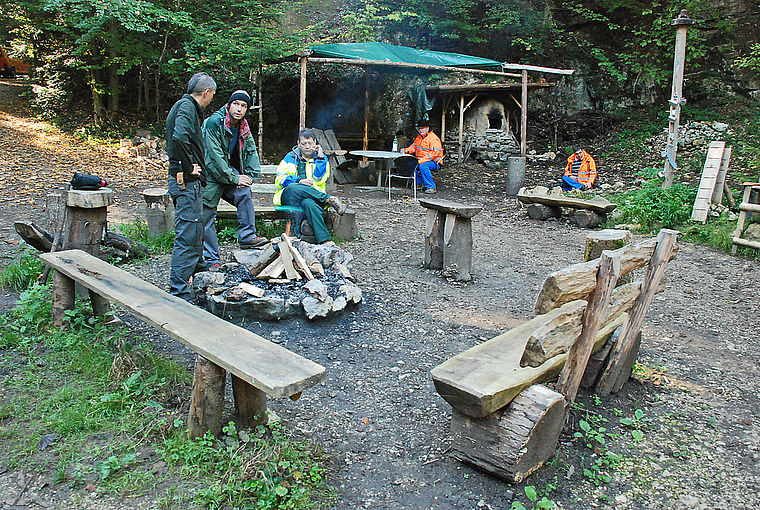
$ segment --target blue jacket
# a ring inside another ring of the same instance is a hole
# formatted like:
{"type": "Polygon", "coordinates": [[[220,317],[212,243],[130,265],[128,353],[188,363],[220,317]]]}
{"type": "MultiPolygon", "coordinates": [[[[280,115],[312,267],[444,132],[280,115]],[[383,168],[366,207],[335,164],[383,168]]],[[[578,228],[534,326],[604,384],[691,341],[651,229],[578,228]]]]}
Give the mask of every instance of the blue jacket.
{"type": "Polygon", "coordinates": [[[293,183],[298,182],[298,165],[300,161],[305,161],[306,176],[314,181],[313,187],[321,192],[325,192],[326,183],[328,179],[330,171],[329,163],[326,156],[320,158],[316,158],[314,153],[310,159],[303,159],[300,149],[296,146],[283,158],[278,167],[275,182],[277,186],[277,190],[274,196],[274,205],[281,205],[281,196],[284,188],[293,183]]]}

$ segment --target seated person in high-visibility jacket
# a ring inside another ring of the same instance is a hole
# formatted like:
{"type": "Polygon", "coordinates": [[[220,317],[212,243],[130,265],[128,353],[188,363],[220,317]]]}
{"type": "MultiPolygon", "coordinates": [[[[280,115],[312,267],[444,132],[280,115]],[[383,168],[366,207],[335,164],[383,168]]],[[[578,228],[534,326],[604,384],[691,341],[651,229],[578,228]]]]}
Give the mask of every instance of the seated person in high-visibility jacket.
{"type": "Polygon", "coordinates": [[[414,154],[418,161],[418,166],[415,172],[415,181],[419,185],[420,178],[426,189],[424,192],[429,194],[436,193],[436,185],[432,176],[432,171],[440,169],[443,158],[443,150],[440,138],[431,130],[429,121],[424,120],[420,120],[417,124],[418,135],[411,146],[407,147],[402,151],[408,154],[414,154]]]}
{"type": "Polygon", "coordinates": [[[585,151],[581,145],[573,145],[574,153],[567,159],[567,163],[561,185],[564,190],[579,189],[583,191],[587,191],[591,189],[597,177],[596,165],[594,159],[585,151]]]}
{"type": "MultiPolygon", "coordinates": [[[[323,212],[326,207],[332,207],[340,216],[345,213],[346,207],[338,197],[330,196],[324,189],[329,176],[330,168],[329,163],[320,146],[312,129],[306,128],[300,131],[298,137],[298,143],[285,157],[279,164],[275,181],[277,188],[274,198],[274,204],[301,208],[313,229],[315,238],[317,243],[322,243],[332,239],[324,221],[323,212]]],[[[300,233],[300,217],[296,217],[296,234],[300,233]]]]}

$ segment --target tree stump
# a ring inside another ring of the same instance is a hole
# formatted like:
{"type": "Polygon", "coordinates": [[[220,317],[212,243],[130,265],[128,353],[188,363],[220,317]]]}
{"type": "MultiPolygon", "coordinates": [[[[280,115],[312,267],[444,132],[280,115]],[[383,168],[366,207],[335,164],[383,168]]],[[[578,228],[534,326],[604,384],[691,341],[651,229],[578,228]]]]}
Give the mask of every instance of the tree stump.
{"type": "Polygon", "coordinates": [[[221,434],[225,391],[226,371],[212,362],[197,354],[195,367],[188,422],[188,429],[192,438],[201,437],[209,430],[216,437],[221,434]]]}
{"type": "Polygon", "coordinates": [[[451,428],[453,438],[452,445],[454,457],[502,478],[510,482],[520,482],[540,467],[554,455],[559,436],[564,424],[564,413],[565,401],[562,395],[540,385],[533,385],[522,391],[509,405],[490,415],[483,418],[475,418],[467,416],[453,409],[451,428]]]}
{"type": "Polygon", "coordinates": [[[552,217],[557,218],[561,217],[561,208],[557,207],[552,207],[545,205],[536,203],[527,205],[527,211],[528,215],[531,219],[543,221],[552,217]]]}
{"type": "Polygon", "coordinates": [[[425,267],[432,269],[443,269],[447,271],[458,281],[468,281],[472,279],[471,273],[472,251],[472,233],[471,218],[478,214],[483,208],[445,200],[429,199],[420,199],[420,205],[427,209],[424,244],[425,260],[425,267]]]}
{"type": "Polygon", "coordinates": [[[598,231],[592,232],[586,235],[586,241],[584,253],[583,262],[599,258],[603,250],[615,250],[632,243],[632,234],[630,230],[612,229],[605,229],[598,231]]]}
{"type": "Polygon", "coordinates": [[[582,228],[594,228],[606,221],[606,215],[597,213],[587,209],[577,209],[574,214],[574,218],[577,225],[582,228]]]}
{"type": "Polygon", "coordinates": [[[157,237],[163,233],[173,230],[174,226],[174,209],[172,201],[167,189],[163,188],[147,188],[142,193],[145,204],[146,216],[149,234],[152,237],[157,237]]]}

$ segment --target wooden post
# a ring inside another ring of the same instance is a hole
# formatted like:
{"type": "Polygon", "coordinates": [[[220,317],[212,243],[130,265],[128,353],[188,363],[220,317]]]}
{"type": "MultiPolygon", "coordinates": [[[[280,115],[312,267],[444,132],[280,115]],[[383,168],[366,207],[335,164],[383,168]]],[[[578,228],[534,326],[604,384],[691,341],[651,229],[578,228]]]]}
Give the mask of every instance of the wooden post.
{"type": "Polygon", "coordinates": [[[263,65],[259,65],[259,71],[257,79],[258,87],[258,106],[259,104],[258,113],[258,148],[257,146],[260,161],[263,162],[263,104],[263,65]]]}
{"type": "Polygon", "coordinates": [[[446,115],[447,108],[450,102],[451,96],[442,95],[441,98],[442,105],[442,109],[441,128],[440,139],[442,143],[445,141],[446,115]]]}
{"type": "MultiPolygon", "coordinates": [[[[371,72],[372,68],[369,65],[365,70],[365,106],[364,127],[363,150],[368,150],[368,143],[369,139],[368,135],[369,127],[370,105],[370,94],[371,72]]],[[[378,170],[378,187],[380,184],[380,174],[381,170],[378,170]]]]}
{"type": "Polygon", "coordinates": [[[64,325],[65,311],[75,309],[75,281],[62,273],[56,270],[53,275],[52,304],[52,310],[51,310],[54,326],[59,328],[64,325]]]}
{"type": "Polygon", "coordinates": [[[307,94],[306,81],[307,69],[306,69],[308,58],[305,56],[301,56],[300,59],[301,71],[300,78],[300,92],[299,115],[299,130],[306,128],[306,92],[307,94]]]}
{"type": "Polygon", "coordinates": [[[526,157],[527,153],[527,101],[528,97],[527,80],[527,70],[522,70],[522,86],[521,109],[521,157],[526,157]]]}
{"type": "Polygon", "coordinates": [[[243,380],[232,374],[231,376],[233,393],[235,406],[239,419],[239,424],[241,427],[250,428],[268,423],[267,408],[267,397],[265,393],[243,380]]]}
{"type": "Polygon", "coordinates": [[[590,298],[583,315],[582,322],[582,332],[577,341],[570,347],[566,361],[557,384],[557,391],[563,394],[568,404],[573,403],[601,324],[601,320],[608,305],[614,288],[621,271],[621,263],[620,256],[611,251],[606,250],[602,252],[599,269],[597,275],[597,286],[590,298]]]}
{"type": "Polygon", "coordinates": [[[631,364],[629,355],[633,348],[634,342],[638,335],[645,316],[660,283],[666,266],[677,240],[678,231],[666,229],[662,229],[658,235],[657,244],[648,266],[646,275],[642,282],[640,292],[629,314],[628,318],[622,327],[618,340],[612,348],[607,364],[596,385],[596,393],[603,396],[619,391],[631,373],[623,373],[630,369],[631,364]]]}
{"type": "Polygon", "coordinates": [[[462,147],[463,141],[463,133],[464,113],[465,109],[464,104],[464,94],[460,95],[459,108],[459,121],[458,144],[458,158],[457,160],[458,164],[461,164],[463,155],[463,151],[462,147]]]}
{"type": "Polygon", "coordinates": [[[443,268],[443,226],[445,219],[445,214],[434,209],[427,209],[425,230],[424,249],[425,254],[424,267],[430,269],[439,270],[443,268]]]}
{"type": "Polygon", "coordinates": [[[664,171],[665,178],[661,188],[666,189],[673,185],[673,173],[676,168],[676,156],[678,145],[678,135],[681,105],[685,103],[682,93],[685,53],[688,26],[694,24],[695,20],[689,19],[686,9],[682,9],[677,19],[670,24],[677,27],[672,88],[672,94],[669,102],[670,106],[668,136],[666,143],[664,171]]]}
{"type": "Polygon", "coordinates": [[[188,427],[191,438],[202,437],[208,430],[216,437],[221,433],[224,402],[226,371],[222,368],[197,354],[196,359],[188,422],[188,427]]]}

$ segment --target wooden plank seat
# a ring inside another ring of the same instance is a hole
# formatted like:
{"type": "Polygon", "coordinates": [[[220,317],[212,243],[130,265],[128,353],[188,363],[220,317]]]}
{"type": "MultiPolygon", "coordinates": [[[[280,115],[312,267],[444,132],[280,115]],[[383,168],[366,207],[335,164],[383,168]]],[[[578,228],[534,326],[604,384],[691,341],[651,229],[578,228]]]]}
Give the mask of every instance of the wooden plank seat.
{"type": "Polygon", "coordinates": [[[521,188],[517,195],[518,200],[527,205],[527,213],[531,219],[544,220],[554,217],[559,218],[562,214],[562,207],[574,210],[573,216],[577,224],[583,228],[593,228],[606,221],[607,215],[616,208],[615,204],[599,196],[589,199],[585,199],[577,197],[565,196],[557,187],[551,190],[542,186],[537,186],[533,189],[521,188]]]}
{"type": "Polygon", "coordinates": [[[137,317],[197,353],[189,422],[191,436],[201,436],[208,430],[217,435],[221,433],[225,374],[231,372],[236,409],[243,427],[266,422],[266,396],[298,398],[303,391],[327,379],[324,367],[172,295],[81,250],[68,250],[59,252],[42,254],[40,258],[55,269],[53,296],[53,318],[57,327],[63,325],[64,311],[74,307],[74,282],[80,283],[98,295],[117,304],[137,317]]]}
{"type": "Polygon", "coordinates": [[[565,415],[557,412],[558,402],[563,402],[566,410],[573,401],[582,378],[586,387],[594,386],[597,394],[604,395],[618,391],[630,376],[633,363],[637,357],[642,322],[655,293],[662,290],[662,277],[665,266],[676,254],[676,231],[663,229],[657,238],[603,252],[601,258],[570,266],[549,275],[536,301],[535,310],[538,315],[524,324],[446,360],[431,371],[436,390],[453,408],[452,431],[454,456],[511,481],[520,481],[553,456],[565,415]],[[615,287],[620,277],[646,265],[647,271],[643,280],[615,287]],[[559,375],[556,392],[547,388],[537,389],[536,385],[559,375]],[[587,365],[592,353],[604,354],[601,361],[587,365]]]}
{"type": "Polygon", "coordinates": [[[471,219],[481,211],[482,207],[469,205],[441,199],[419,199],[420,205],[427,209],[425,229],[424,248],[425,258],[424,267],[431,269],[445,269],[458,281],[468,281],[472,279],[471,273],[472,259],[472,232],[471,219]]]}

